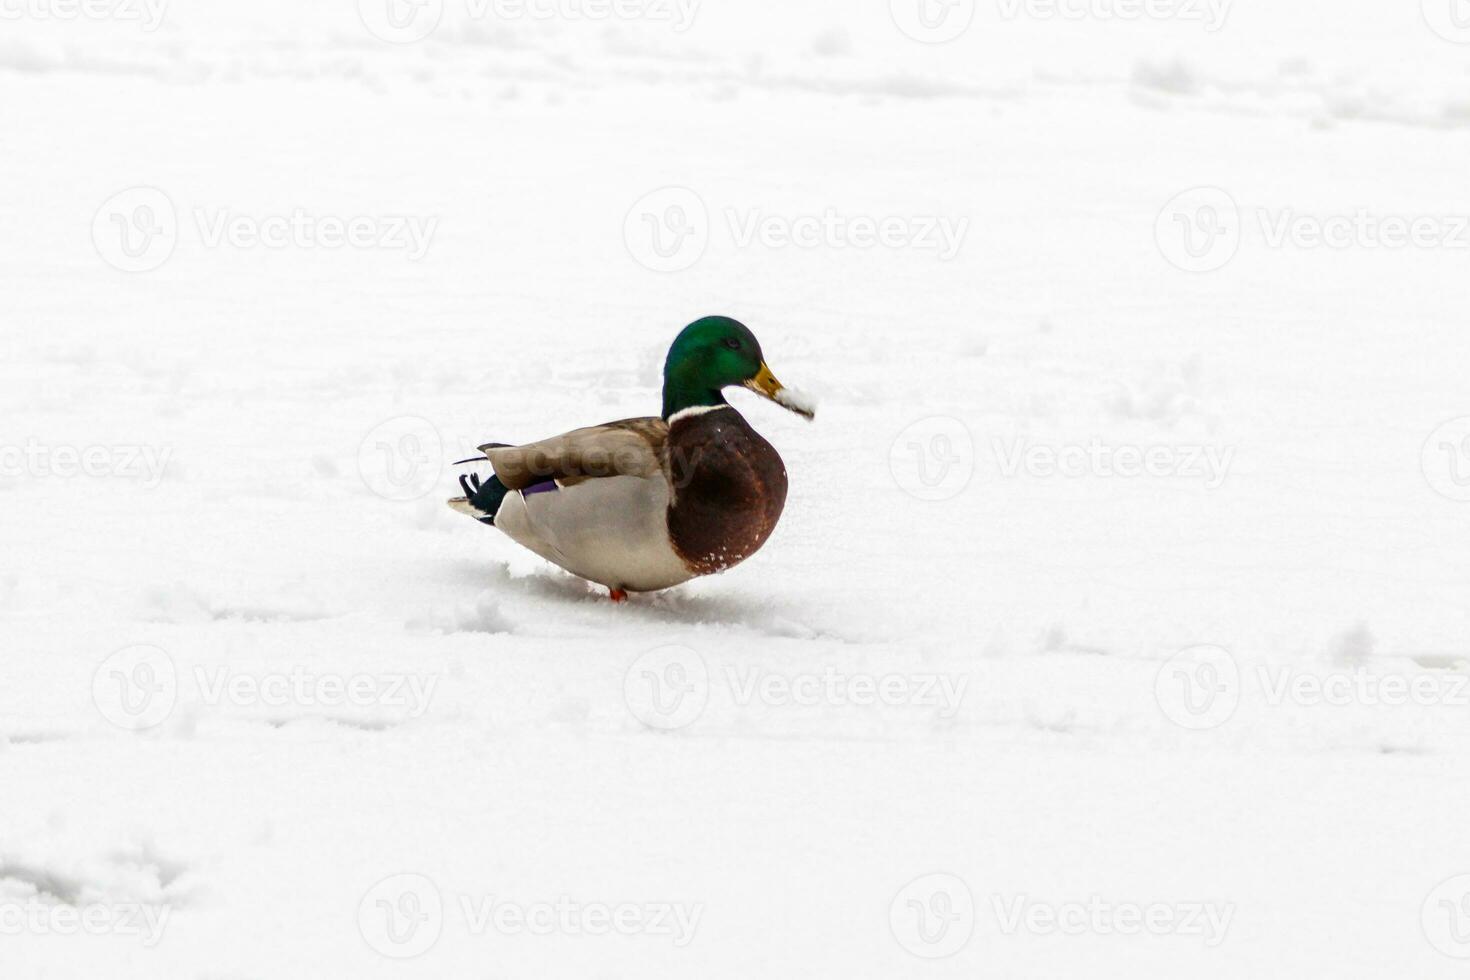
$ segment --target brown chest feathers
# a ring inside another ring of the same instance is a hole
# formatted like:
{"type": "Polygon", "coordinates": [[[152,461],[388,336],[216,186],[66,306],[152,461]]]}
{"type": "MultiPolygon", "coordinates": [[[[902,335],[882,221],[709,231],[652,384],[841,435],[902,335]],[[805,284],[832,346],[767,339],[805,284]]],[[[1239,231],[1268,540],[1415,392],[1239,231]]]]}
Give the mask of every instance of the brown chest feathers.
{"type": "Polygon", "coordinates": [[[722,407],[677,418],[670,428],[665,450],[673,495],[667,517],[671,543],[683,562],[697,574],[711,574],[735,565],[757,551],[772,533],[781,515],[787,492],[787,475],[779,453],[732,408],[722,407]]]}

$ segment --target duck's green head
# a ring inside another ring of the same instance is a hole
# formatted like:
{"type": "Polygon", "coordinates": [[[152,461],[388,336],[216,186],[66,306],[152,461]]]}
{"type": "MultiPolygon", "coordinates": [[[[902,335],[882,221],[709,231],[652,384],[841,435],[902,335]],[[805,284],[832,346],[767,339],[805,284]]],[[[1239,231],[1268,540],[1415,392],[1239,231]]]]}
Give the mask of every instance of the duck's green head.
{"type": "Polygon", "coordinates": [[[721,390],[734,385],[743,386],[809,419],[814,418],[812,409],[782,386],[765,364],[759,342],[745,325],[729,317],[711,316],[696,321],[682,330],[669,350],[664,369],[663,415],[665,419],[686,408],[727,404],[721,390]]]}

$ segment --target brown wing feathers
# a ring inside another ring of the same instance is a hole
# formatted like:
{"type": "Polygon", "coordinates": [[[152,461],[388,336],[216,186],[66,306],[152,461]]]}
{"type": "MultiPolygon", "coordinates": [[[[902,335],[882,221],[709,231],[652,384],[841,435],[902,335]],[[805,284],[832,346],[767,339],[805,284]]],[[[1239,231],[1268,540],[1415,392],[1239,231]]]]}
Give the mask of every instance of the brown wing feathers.
{"type": "Polygon", "coordinates": [[[480,448],[503,484],[511,490],[521,490],[550,478],[568,486],[586,479],[619,475],[650,476],[663,469],[664,449],[668,431],[667,425],[661,418],[649,417],[623,420],[575,430],[552,438],[520,446],[489,444],[480,448]]]}

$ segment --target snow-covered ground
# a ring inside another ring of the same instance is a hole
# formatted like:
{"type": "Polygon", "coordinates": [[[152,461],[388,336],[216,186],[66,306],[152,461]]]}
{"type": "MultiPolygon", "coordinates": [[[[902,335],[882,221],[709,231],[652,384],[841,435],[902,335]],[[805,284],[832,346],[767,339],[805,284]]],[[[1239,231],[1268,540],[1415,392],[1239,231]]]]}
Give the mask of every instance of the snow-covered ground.
{"type": "Polygon", "coordinates": [[[1470,952],[1467,744],[1470,740],[1470,338],[1470,14],[1455,2],[1172,0],[617,1],[302,0],[0,0],[0,947],[4,978],[997,977],[1458,977],[1470,952]],[[747,321],[780,379],[819,397],[814,425],[738,392],[731,399],[785,456],[793,488],[781,525],[762,553],[729,573],[619,605],[443,506],[472,447],[657,410],[661,358],[678,328],[708,312],[747,321]]]}

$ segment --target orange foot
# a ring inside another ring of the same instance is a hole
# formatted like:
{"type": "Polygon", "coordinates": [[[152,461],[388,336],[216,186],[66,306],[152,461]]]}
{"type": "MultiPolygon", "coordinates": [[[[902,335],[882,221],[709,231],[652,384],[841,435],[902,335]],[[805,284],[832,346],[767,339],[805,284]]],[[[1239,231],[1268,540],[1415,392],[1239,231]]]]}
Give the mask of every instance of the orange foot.
{"type": "Polygon", "coordinates": [[[615,603],[621,603],[627,601],[628,596],[626,590],[620,589],[610,588],[610,599],[615,603]]]}

